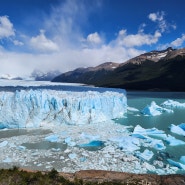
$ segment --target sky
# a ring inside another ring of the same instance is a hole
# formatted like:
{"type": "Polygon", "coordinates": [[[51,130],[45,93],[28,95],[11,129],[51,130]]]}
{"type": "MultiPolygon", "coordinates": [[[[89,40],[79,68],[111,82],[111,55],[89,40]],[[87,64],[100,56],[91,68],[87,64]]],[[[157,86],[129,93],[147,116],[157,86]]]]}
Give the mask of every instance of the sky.
{"type": "Polygon", "coordinates": [[[116,62],[121,63],[140,54],[154,50],[162,50],[168,47],[179,48],[185,47],[185,1],[183,0],[0,0],[0,74],[8,74],[16,76],[29,76],[34,69],[45,71],[57,70],[64,72],[80,67],[86,67],[95,66],[105,62],[116,62]]]}

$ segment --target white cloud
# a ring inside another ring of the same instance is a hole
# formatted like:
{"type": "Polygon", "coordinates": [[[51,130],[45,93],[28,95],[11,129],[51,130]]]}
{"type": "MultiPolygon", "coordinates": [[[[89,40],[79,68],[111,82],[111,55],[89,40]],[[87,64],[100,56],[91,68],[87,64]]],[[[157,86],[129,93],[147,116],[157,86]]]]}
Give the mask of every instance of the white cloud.
{"type": "Polygon", "coordinates": [[[169,47],[177,48],[182,47],[185,42],[185,34],[182,34],[182,36],[176,39],[169,43],[163,44],[158,46],[158,49],[161,50],[165,49],[169,47]]]}
{"type": "Polygon", "coordinates": [[[46,39],[45,32],[44,30],[40,30],[40,34],[38,36],[34,37],[31,38],[30,43],[32,47],[36,50],[38,50],[42,52],[49,52],[58,51],[59,49],[56,43],[55,43],[51,40],[47,38],[46,39]]]}
{"type": "Polygon", "coordinates": [[[172,41],[170,45],[174,47],[178,47],[182,46],[182,45],[185,41],[185,34],[182,34],[182,37],[175,39],[177,40],[172,41]]]}
{"type": "Polygon", "coordinates": [[[152,21],[157,23],[159,28],[162,33],[170,29],[171,27],[174,31],[176,29],[176,25],[174,24],[168,23],[165,18],[165,13],[164,11],[160,11],[162,12],[150,13],[148,16],[148,18],[152,21]]]}
{"type": "Polygon", "coordinates": [[[87,42],[91,43],[92,44],[99,44],[103,41],[102,40],[100,36],[97,32],[93,33],[92,33],[87,36],[87,42]]]}
{"type": "Polygon", "coordinates": [[[80,67],[91,66],[95,66],[105,62],[113,61],[119,63],[124,62],[127,60],[144,52],[144,51],[131,48],[127,49],[123,47],[117,47],[119,46],[113,47],[108,45],[104,45],[100,48],[96,48],[76,49],[67,49],[63,51],[50,54],[36,54],[20,53],[8,52],[4,51],[0,52],[1,63],[0,74],[5,74],[3,73],[10,74],[16,76],[29,76],[31,72],[35,69],[40,69],[41,71],[45,71],[58,70],[62,72],[68,71],[80,67]]]}
{"type": "Polygon", "coordinates": [[[161,33],[158,31],[155,32],[154,35],[148,34],[146,34],[140,31],[136,34],[132,34],[128,35],[126,30],[120,30],[118,36],[117,41],[118,45],[120,45],[126,47],[133,47],[138,46],[149,45],[157,43],[160,37],[161,37],[161,33]]]}
{"type": "MultiPolygon", "coordinates": [[[[9,73],[13,75],[28,75],[35,69],[39,69],[43,71],[54,70],[58,69],[63,72],[75,69],[75,68],[85,66],[95,66],[105,62],[112,61],[121,63],[144,52],[142,49],[136,49],[135,47],[139,46],[155,44],[161,36],[160,32],[158,30],[153,34],[144,33],[145,24],[142,24],[137,34],[130,34],[125,30],[120,30],[118,36],[114,39],[106,43],[104,37],[104,33],[99,34],[98,32],[90,33],[86,37],[83,28],[88,23],[89,7],[85,6],[83,1],[69,1],[65,1],[61,6],[53,7],[52,12],[50,12],[50,16],[45,17],[45,21],[41,27],[46,30],[47,36],[43,30],[37,35],[31,38],[27,36],[19,37],[21,39],[14,39],[14,45],[21,45],[21,41],[24,40],[24,49],[30,46],[38,52],[33,54],[29,53],[17,53],[5,51],[0,52],[1,64],[0,73],[9,73]],[[82,46],[85,44],[85,48],[82,46]]],[[[91,7],[91,11],[95,11],[96,7],[91,7]]]]}
{"type": "Polygon", "coordinates": [[[15,31],[13,27],[13,25],[10,21],[8,17],[9,16],[0,16],[0,39],[7,38],[11,36],[14,36],[15,35],[15,31]]]}
{"type": "Polygon", "coordinates": [[[148,17],[149,17],[150,20],[154,22],[159,21],[163,21],[164,20],[164,16],[165,14],[162,10],[161,12],[151,13],[150,13],[148,17]]]}
{"type": "Polygon", "coordinates": [[[23,46],[24,44],[24,43],[18,40],[13,40],[14,45],[17,46],[23,46]]]}

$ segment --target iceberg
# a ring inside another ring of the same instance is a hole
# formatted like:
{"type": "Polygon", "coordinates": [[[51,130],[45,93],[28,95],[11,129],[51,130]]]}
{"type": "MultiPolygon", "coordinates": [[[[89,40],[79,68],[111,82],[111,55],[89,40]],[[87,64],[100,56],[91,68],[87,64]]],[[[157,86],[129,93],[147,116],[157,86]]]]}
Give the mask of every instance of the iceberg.
{"type": "Polygon", "coordinates": [[[151,105],[147,105],[141,112],[143,115],[148,116],[156,116],[160,115],[165,112],[169,113],[173,113],[173,110],[167,109],[159,106],[153,101],[152,100],[151,105]]]}
{"type": "Polygon", "coordinates": [[[168,100],[164,102],[161,104],[161,106],[173,109],[176,108],[185,108],[185,103],[181,103],[177,101],[172,100],[168,100]]]}
{"type": "Polygon", "coordinates": [[[0,147],[4,147],[7,146],[8,142],[9,141],[4,141],[0,143],[0,147]]]}
{"type": "Polygon", "coordinates": [[[138,138],[136,138],[129,136],[124,136],[126,137],[110,138],[109,140],[118,144],[119,148],[123,150],[124,151],[128,152],[132,152],[136,150],[139,150],[140,148],[140,143],[138,138]]]}
{"type": "Polygon", "coordinates": [[[127,109],[128,111],[135,112],[139,112],[139,110],[137,108],[131,107],[128,106],[127,109]]]}
{"type": "Polygon", "coordinates": [[[72,147],[76,145],[76,143],[75,142],[71,140],[71,137],[67,137],[68,138],[65,138],[64,142],[67,144],[69,144],[67,145],[72,147]]]}
{"type": "Polygon", "coordinates": [[[170,159],[167,159],[167,160],[169,163],[170,164],[173,166],[178,167],[180,169],[181,169],[185,170],[185,165],[170,159]]]}
{"type": "Polygon", "coordinates": [[[16,90],[15,92],[5,91],[0,92],[0,128],[17,128],[40,127],[53,124],[82,124],[97,123],[117,118],[122,118],[127,111],[127,101],[126,96],[124,90],[112,91],[107,89],[107,91],[96,88],[92,91],[82,91],[76,87],[78,89],[72,89],[75,91],[55,90],[48,89],[24,90],[16,90]]]}
{"type": "Polygon", "coordinates": [[[59,140],[59,136],[57,135],[52,135],[45,137],[45,140],[51,142],[58,142],[59,140]]]}
{"type": "Polygon", "coordinates": [[[170,129],[171,132],[179,135],[185,136],[185,130],[184,130],[179,126],[177,126],[173,124],[171,124],[170,129]]]}
{"type": "Polygon", "coordinates": [[[185,165],[185,156],[181,156],[180,160],[180,164],[181,163],[185,165]]]}
{"type": "Polygon", "coordinates": [[[151,151],[147,149],[145,149],[143,153],[142,153],[138,151],[136,152],[136,156],[142,160],[148,161],[153,157],[154,153],[151,151]]]}
{"type": "Polygon", "coordinates": [[[137,125],[134,129],[133,133],[132,134],[133,137],[136,137],[142,139],[146,139],[149,137],[147,136],[154,137],[162,139],[165,139],[167,136],[164,131],[160,130],[156,129],[158,128],[145,129],[139,125],[137,125]]]}
{"type": "Polygon", "coordinates": [[[154,149],[158,150],[162,150],[166,149],[166,147],[163,142],[163,141],[156,139],[152,139],[151,145],[154,149]]]}
{"type": "Polygon", "coordinates": [[[181,145],[185,145],[185,142],[181,140],[177,139],[174,137],[170,135],[168,135],[168,137],[164,140],[171,146],[176,146],[181,145]]]}
{"type": "Polygon", "coordinates": [[[99,140],[94,140],[96,141],[92,141],[88,143],[84,144],[80,144],[79,147],[83,148],[94,147],[94,148],[103,147],[104,146],[104,142],[99,140]]]}
{"type": "Polygon", "coordinates": [[[185,131],[185,123],[180,123],[182,124],[178,125],[179,127],[185,131]]]}

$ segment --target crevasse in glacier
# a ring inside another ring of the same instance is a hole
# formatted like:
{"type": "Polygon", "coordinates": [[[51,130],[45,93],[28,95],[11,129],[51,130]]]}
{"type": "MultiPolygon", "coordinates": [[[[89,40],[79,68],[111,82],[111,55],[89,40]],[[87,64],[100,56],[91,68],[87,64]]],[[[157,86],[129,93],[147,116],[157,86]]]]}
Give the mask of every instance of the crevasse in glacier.
{"type": "Polygon", "coordinates": [[[76,92],[71,91],[41,90],[23,90],[12,92],[0,92],[0,128],[11,128],[38,127],[50,124],[59,124],[63,123],[72,124],[84,124],[91,123],[100,122],[112,119],[117,118],[123,117],[127,109],[127,102],[126,98],[125,91],[119,92],[106,91],[102,92],[94,91],[88,91],[76,92]]]}

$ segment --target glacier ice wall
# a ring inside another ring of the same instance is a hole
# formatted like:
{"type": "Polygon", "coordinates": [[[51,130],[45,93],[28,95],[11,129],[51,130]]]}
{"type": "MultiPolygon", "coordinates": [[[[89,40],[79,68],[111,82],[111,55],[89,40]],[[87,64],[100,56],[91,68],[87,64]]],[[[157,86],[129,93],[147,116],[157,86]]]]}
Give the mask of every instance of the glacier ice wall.
{"type": "Polygon", "coordinates": [[[106,92],[88,91],[77,92],[69,91],[43,90],[24,90],[12,92],[0,92],[0,128],[15,128],[34,127],[38,127],[46,125],[67,123],[68,124],[84,124],[91,123],[100,122],[112,119],[117,118],[123,117],[127,107],[127,103],[126,96],[124,92],[118,92],[104,91],[106,92]]]}

